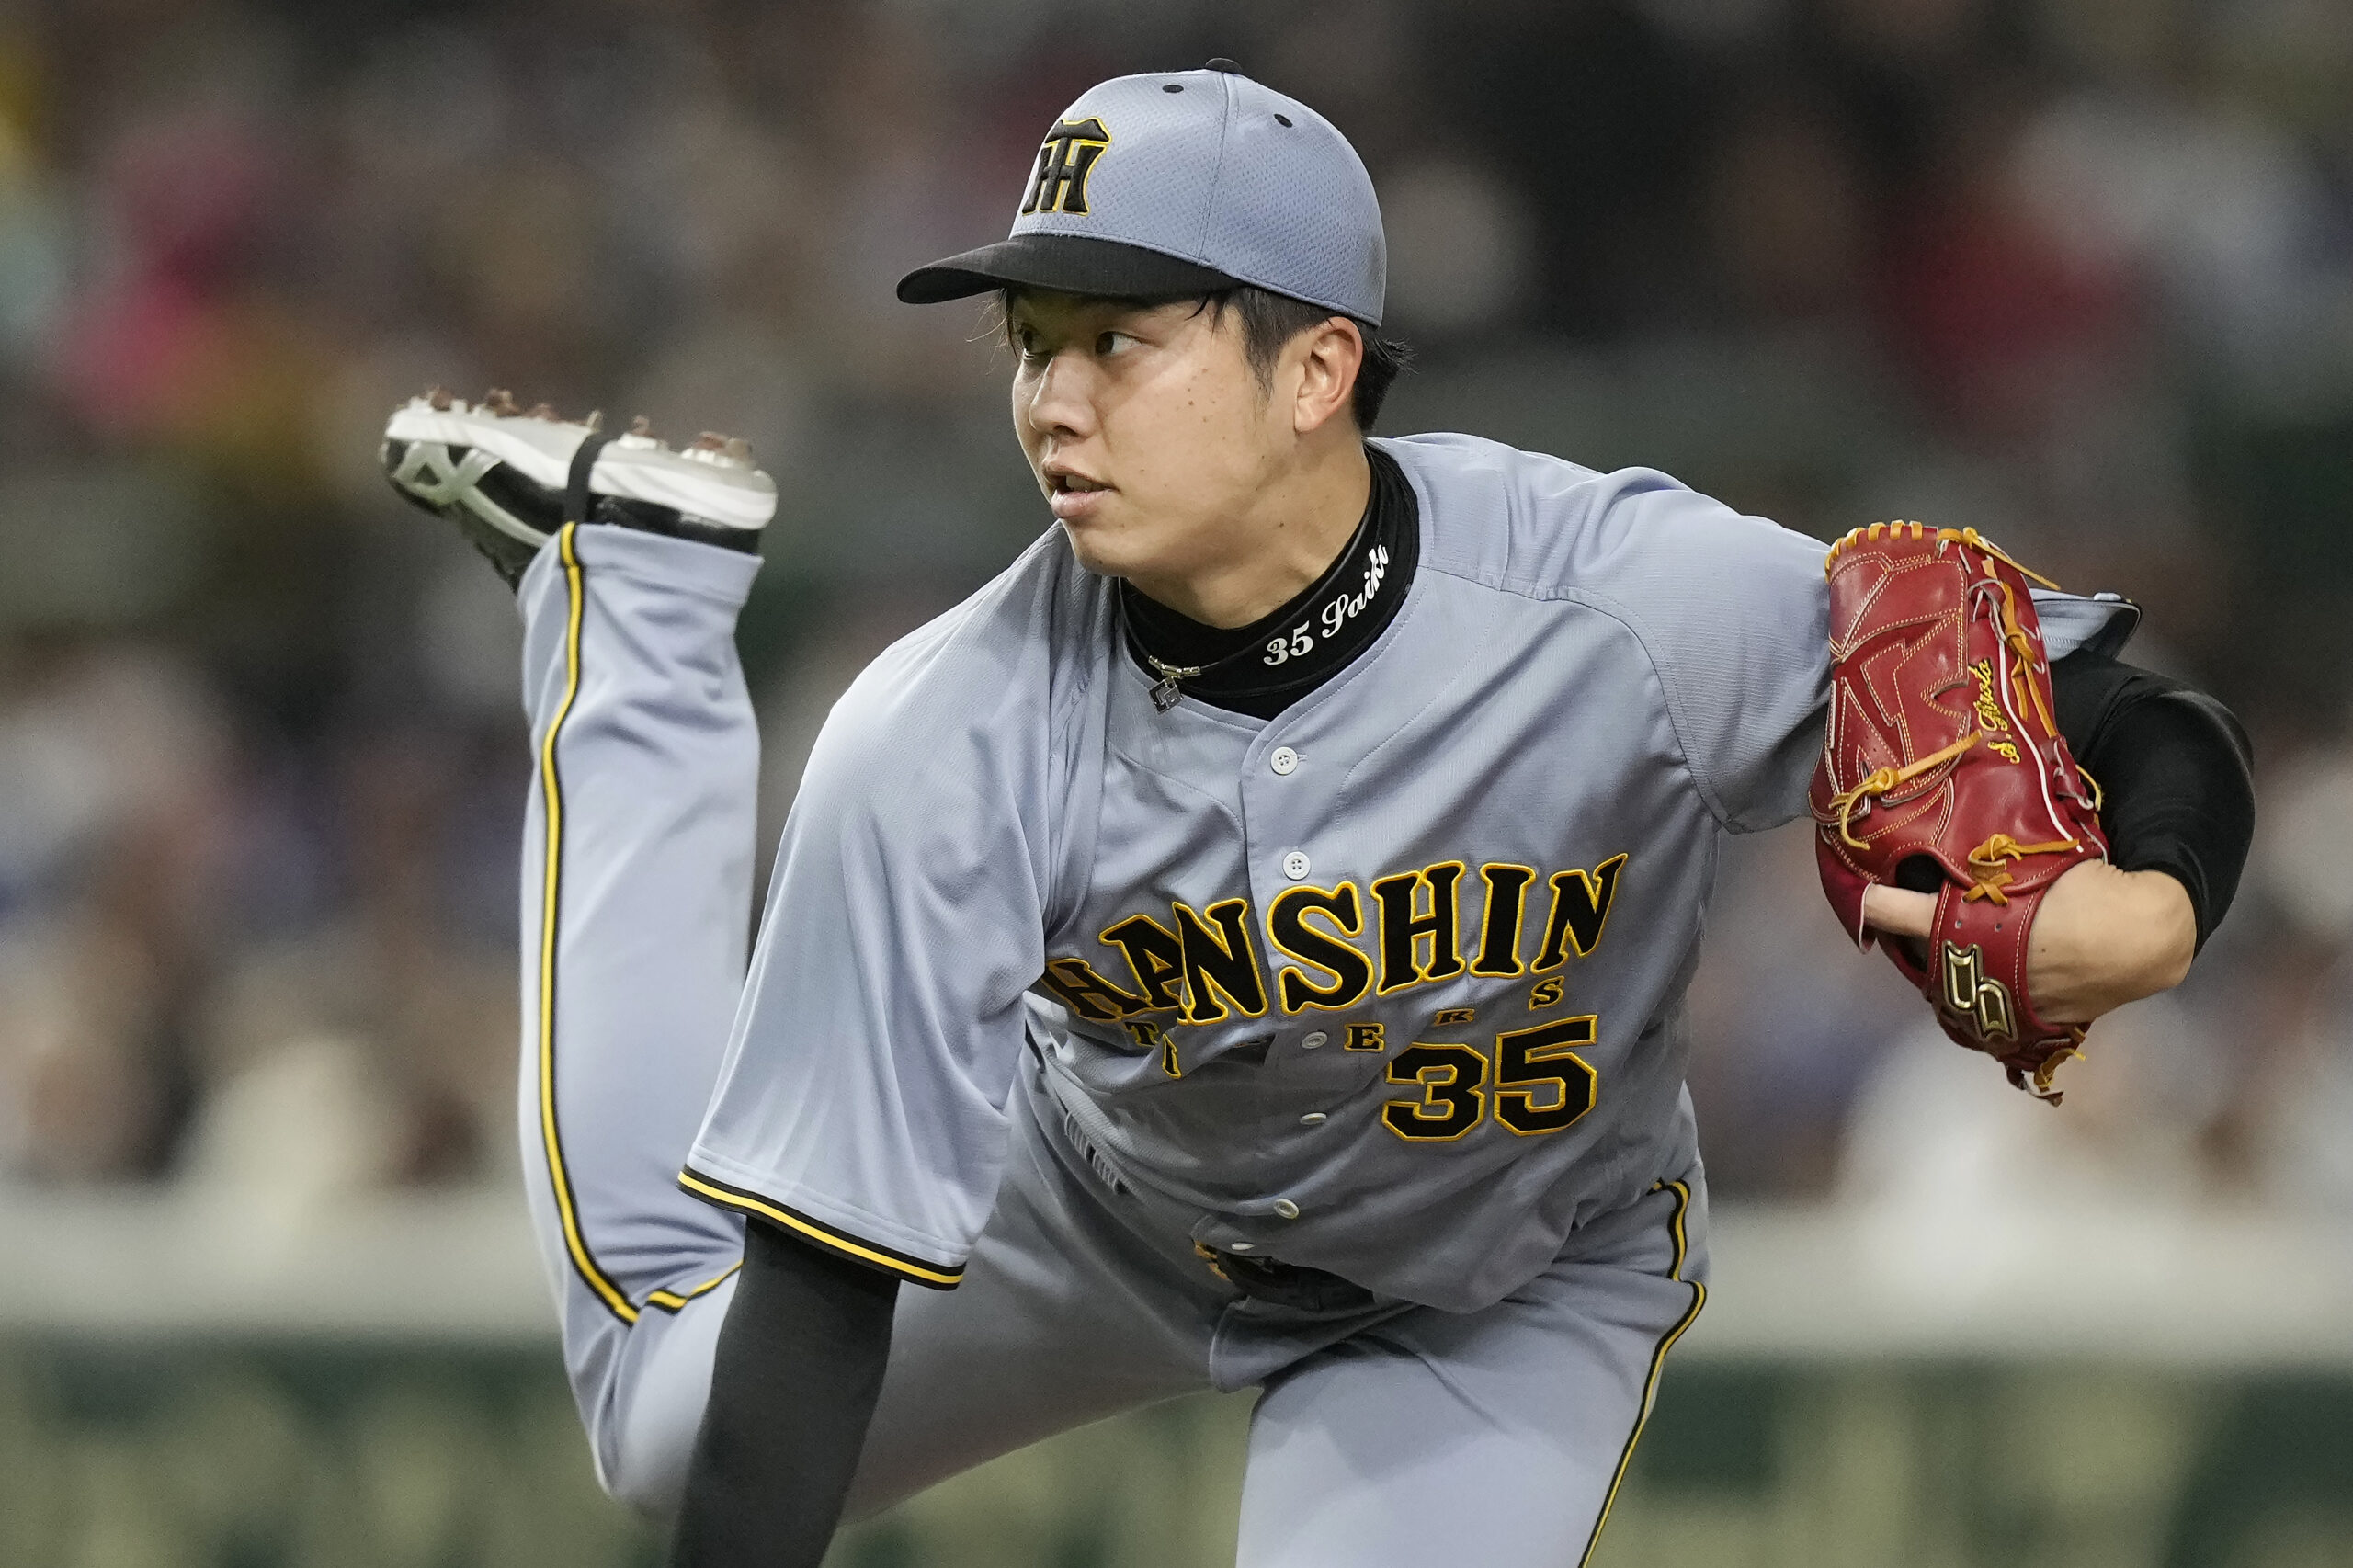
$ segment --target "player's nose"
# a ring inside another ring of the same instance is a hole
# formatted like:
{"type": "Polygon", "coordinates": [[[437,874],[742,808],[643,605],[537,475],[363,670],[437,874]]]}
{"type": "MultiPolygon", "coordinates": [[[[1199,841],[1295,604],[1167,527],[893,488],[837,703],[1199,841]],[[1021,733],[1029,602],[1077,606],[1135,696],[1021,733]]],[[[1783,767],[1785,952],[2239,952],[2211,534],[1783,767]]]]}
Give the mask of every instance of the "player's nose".
{"type": "Polygon", "coordinates": [[[1017,410],[1025,423],[1040,435],[1065,437],[1085,437],[1095,429],[1095,413],[1092,399],[1094,377],[1083,356],[1066,353],[1054,355],[1030,382],[1026,398],[1017,398],[1017,410]]]}

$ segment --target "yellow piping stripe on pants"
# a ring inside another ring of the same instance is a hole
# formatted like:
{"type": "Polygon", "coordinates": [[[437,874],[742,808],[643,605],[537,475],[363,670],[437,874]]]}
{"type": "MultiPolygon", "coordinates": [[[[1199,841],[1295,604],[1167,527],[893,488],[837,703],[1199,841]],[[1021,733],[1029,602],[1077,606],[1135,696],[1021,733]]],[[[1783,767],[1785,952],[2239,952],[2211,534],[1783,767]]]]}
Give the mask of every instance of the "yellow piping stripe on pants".
{"type": "MultiPolygon", "coordinates": [[[[1666,1354],[1699,1314],[1706,1301],[1706,1286],[1699,1281],[1689,1281],[1694,1300],[1682,1316],[1661,1338],[1652,1358],[1635,1425],[1626,1442],[1609,1488],[1578,1567],[1588,1568],[1654,1404],[1656,1388],[1666,1354]]],[[[1652,1190],[1669,1189],[1675,1194],[1676,1203],[1671,1221],[1674,1252],[1669,1278],[1680,1282],[1688,1249],[1686,1217],[1690,1199],[1688,1184],[1679,1181],[1657,1184],[1652,1190]]]]}
{"type": "Polygon", "coordinates": [[[582,631],[585,604],[582,572],[574,540],[577,524],[566,523],[556,537],[569,597],[566,638],[567,682],[564,695],[541,743],[540,767],[546,825],[542,926],[539,982],[538,1055],[541,1131],[551,1180],[568,1254],[579,1277],[617,1317],[632,1324],[641,1313],[598,1266],[585,1241],[570,1186],[557,1121],[555,1063],[555,1000],[563,833],[563,796],[556,759],[556,744],[580,687],[582,631]]]}
{"type": "Polygon", "coordinates": [[[647,1304],[675,1313],[698,1298],[715,1289],[737,1272],[743,1267],[740,1260],[711,1278],[682,1293],[658,1288],[648,1294],[647,1304]]]}

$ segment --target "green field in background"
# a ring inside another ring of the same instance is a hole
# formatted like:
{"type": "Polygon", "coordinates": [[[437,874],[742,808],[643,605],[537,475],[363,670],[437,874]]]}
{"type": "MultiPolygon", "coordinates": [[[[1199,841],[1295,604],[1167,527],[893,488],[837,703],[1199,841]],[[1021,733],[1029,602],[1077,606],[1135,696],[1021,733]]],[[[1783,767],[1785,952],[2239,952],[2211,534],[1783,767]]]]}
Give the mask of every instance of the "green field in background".
{"type": "MultiPolygon", "coordinates": [[[[1699,1360],[1672,1368],[1597,1568],[2353,1568],[2353,1376],[2222,1376],[2078,1365],[2028,1367],[1863,1365],[1834,1369],[1699,1360]]],[[[652,1536],[598,1494],[554,1357],[541,1350],[204,1342],[137,1347],[48,1340],[0,1346],[0,1564],[80,1568],[645,1568],[659,1557],[652,1536]]],[[[847,1537],[834,1558],[844,1568],[1211,1568],[1229,1562],[1247,1397],[1183,1401],[1053,1441],[949,1483],[847,1537]]]]}

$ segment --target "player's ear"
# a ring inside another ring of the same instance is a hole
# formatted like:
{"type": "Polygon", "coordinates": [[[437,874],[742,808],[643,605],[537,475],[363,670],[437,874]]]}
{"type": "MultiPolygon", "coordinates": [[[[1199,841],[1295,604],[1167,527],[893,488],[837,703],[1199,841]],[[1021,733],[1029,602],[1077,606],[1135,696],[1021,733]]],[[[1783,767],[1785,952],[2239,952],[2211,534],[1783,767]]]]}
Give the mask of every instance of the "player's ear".
{"type": "Polygon", "coordinates": [[[1345,414],[1352,417],[1352,400],[1356,379],[1364,358],[1364,342],[1355,322],[1336,314],[1299,335],[1287,352],[1300,357],[1300,379],[1293,410],[1294,430],[1304,437],[1345,414]]]}

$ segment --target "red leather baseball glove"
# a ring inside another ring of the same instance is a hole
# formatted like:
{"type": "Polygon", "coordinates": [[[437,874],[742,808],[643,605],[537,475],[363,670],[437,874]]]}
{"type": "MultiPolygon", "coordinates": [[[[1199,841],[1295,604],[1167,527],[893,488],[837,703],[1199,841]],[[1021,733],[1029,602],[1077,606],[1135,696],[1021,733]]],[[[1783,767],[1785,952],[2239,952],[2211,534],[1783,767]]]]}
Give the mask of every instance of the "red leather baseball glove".
{"type": "Polygon", "coordinates": [[[1917,523],[1878,524],[1846,535],[1828,552],[1832,687],[1824,751],[1810,793],[1823,888],[1848,932],[1864,948],[1874,940],[1861,920],[1864,892],[1872,883],[1905,886],[1938,897],[1928,942],[1881,937],[1881,946],[1906,979],[1925,993],[1949,1037],[2003,1062],[2013,1084],[2056,1104],[2052,1074],[2084,1040],[2085,1028],[2042,1019],[2027,986],[2027,945],[2040,902],[2053,881],[2079,862],[2106,857],[2095,786],[2077,768],[2053,719],[2049,667],[2025,570],[1972,529],[1935,529],[1917,523]]]}

